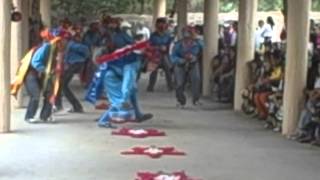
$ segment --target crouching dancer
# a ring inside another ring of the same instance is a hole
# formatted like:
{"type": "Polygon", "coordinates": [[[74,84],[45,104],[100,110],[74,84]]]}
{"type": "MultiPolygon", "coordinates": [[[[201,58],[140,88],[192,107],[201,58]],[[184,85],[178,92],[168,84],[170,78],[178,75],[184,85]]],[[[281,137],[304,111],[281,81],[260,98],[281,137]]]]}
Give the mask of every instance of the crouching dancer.
{"type": "MultiPolygon", "coordinates": [[[[136,82],[138,71],[140,70],[142,53],[135,51],[127,55],[116,59],[115,61],[109,62],[107,64],[107,68],[104,77],[104,87],[106,91],[110,104],[109,108],[101,117],[98,122],[99,127],[104,127],[111,128],[111,120],[121,122],[130,121],[134,120],[138,122],[142,122],[146,120],[150,119],[154,116],[151,114],[143,114],[140,109],[138,104],[137,91],[137,86],[136,82]]],[[[131,44],[134,41],[129,39],[131,38],[126,34],[118,30],[116,30],[113,36],[114,42],[113,42],[115,49],[119,49],[131,44]]]]}

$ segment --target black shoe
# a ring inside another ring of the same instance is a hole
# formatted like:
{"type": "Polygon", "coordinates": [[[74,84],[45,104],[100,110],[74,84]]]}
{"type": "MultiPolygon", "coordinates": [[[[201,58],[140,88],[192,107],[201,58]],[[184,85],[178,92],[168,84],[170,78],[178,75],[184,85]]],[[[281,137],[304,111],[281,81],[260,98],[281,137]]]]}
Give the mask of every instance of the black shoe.
{"type": "Polygon", "coordinates": [[[193,101],[193,106],[202,106],[202,104],[198,99],[197,101],[193,101]]]}
{"type": "Polygon", "coordinates": [[[314,140],[316,141],[312,141],[311,144],[313,146],[315,146],[320,147],[320,140],[314,140]]]}
{"type": "Polygon", "coordinates": [[[301,143],[311,143],[314,139],[314,138],[310,136],[305,136],[307,137],[297,140],[301,143]]]}
{"type": "Polygon", "coordinates": [[[136,121],[139,123],[144,122],[153,118],[153,114],[148,113],[146,114],[145,114],[140,117],[138,117],[136,121]]]}
{"type": "Polygon", "coordinates": [[[154,92],[154,89],[150,87],[148,87],[147,90],[147,92],[154,92]]]}
{"type": "Polygon", "coordinates": [[[303,139],[307,137],[308,135],[303,133],[302,134],[298,134],[298,135],[292,137],[293,140],[300,141],[298,140],[303,139]]]}
{"type": "Polygon", "coordinates": [[[72,109],[68,110],[68,113],[84,113],[84,110],[82,109],[72,109]]]}
{"type": "Polygon", "coordinates": [[[185,104],[177,103],[176,106],[178,109],[185,109],[185,104]]]}

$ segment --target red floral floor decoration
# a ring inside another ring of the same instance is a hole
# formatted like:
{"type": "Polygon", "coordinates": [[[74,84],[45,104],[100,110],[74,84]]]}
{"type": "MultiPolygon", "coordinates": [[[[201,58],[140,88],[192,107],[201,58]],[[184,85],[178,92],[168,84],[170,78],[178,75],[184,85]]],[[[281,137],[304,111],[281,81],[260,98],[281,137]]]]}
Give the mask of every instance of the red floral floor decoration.
{"type": "Polygon", "coordinates": [[[155,137],[166,136],[165,132],[157,130],[158,129],[135,129],[125,128],[121,128],[121,129],[113,131],[112,134],[112,135],[123,136],[128,136],[134,138],[140,138],[155,137]]]}
{"type": "Polygon", "coordinates": [[[165,156],[184,156],[187,154],[184,152],[176,150],[174,147],[161,147],[151,146],[149,147],[135,147],[127,151],[121,152],[122,155],[143,155],[148,156],[153,159],[157,159],[162,157],[165,156]]]}
{"type": "Polygon", "coordinates": [[[200,180],[200,179],[189,177],[186,173],[182,171],[182,172],[167,173],[161,172],[156,173],[146,172],[141,172],[137,173],[137,178],[134,180],[200,180]]]}

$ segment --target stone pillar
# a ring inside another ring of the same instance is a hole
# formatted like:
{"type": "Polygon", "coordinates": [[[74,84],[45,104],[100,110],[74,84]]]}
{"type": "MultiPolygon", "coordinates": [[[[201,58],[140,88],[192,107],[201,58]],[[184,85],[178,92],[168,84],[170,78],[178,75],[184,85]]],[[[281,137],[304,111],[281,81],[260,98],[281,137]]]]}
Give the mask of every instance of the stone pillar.
{"type": "Polygon", "coordinates": [[[256,20],[256,16],[258,1],[256,0],[240,0],[239,11],[239,15],[238,38],[237,55],[236,72],[235,83],[234,110],[239,111],[241,110],[242,98],[241,91],[247,87],[249,83],[249,70],[247,66],[247,62],[254,59],[254,54],[255,48],[254,44],[255,34],[255,28],[257,25],[256,20]]]}
{"type": "Polygon", "coordinates": [[[155,24],[157,18],[162,17],[166,17],[166,0],[154,0],[153,17],[153,29],[155,24]]]}
{"type": "MultiPolygon", "coordinates": [[[[10,60],[11,68],[11,74],[10,72],[11,78],[11,82],[15,76],[20,61],[26,52],[28,48],[28,39],[27,37],[29,32],[28,29],[28,4],[29,6],[28,0],[13,0],[13,5],[17,8],[15,9],[22,13],[22,20],[19,22],[12,22],[11,25],[11,62],[10,60]]],[[[17,101],[13,98],[13,103],[14,107],[20,108],[23,104],[23,100],[22,93],[19,93],[17,101]]]]}
{"type": "Polygon", "coordinates": [[[50,27],[51,27],[51,0],[40,0],[40,12],[42,21],[45,26],[50,27]]]}
{"type": "Polygon", "coordinates": [[[177,11],[177,33],[179,38],[181,38],[181,31],[187,24],[188,26],[188,0],[177,0],[177,7],[176,5],[177,11]]]}
{"type": "Polygon", "coordinates": [[[202,73],[203,80],[202,85],[202,93],[205,97],[210,95],[210,77],[212,72],[211,71],[211,61],[214,56],[218,53],[218,45],[219,33],[218,35],[219,21],[218,17],[219,11],[219,0],[205,0],[204,9],[204,42],[205,46],[203,54],[203,69],[202,73]]]}
{"type": "Polygon", "coordinates": [[[309,16],[311,4],[311,0],[306,0],[302,1],[298,0],[289,0],[288,3],[288,12],[287,43],[286,68],[285,79],[284,102],[284,110],[283,133],[285,135],[292,135],[295,131],[301,109],[302,102],[304,97],[303,91],[306,86],[307,74],[307,64],[309,32],[309,16]]]}
{"type": "Polygon", "coordinates": [[[21,0],[23,1],[22,4],[23,9],[22,11],[23,13],[22,26],[24,30],[23,33],[23,49],[25,53],[29,50],[29,39],[30,34],[29,30],[30,26],[29,22],[30,12],[30,1],[32,0],[21,0]]]}
{"type": "Polygon", "coordinates": [[[10,45],[11,23],[11,1],[7,0],[1,0],[0,3],[0,43],[0,98],[0,133],[5,133],[10,131],[10,109],[11,111],[10,105],[11,107],[10,98],[10,45]]]}

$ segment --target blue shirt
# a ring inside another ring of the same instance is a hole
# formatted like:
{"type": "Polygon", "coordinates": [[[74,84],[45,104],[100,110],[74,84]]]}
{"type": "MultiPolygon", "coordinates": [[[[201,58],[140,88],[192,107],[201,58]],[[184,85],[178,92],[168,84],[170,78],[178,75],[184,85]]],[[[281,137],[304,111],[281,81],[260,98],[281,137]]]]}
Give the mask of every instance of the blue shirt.
{"type": "MultiPolygon", "coordinates": [[[[119,49],[131,44],[135,43],[134,42],[133,38],[130,37],[126,32],[120,31],[118,32],[113,33],[111,37],[113,45],[114,45],[115,49],[119,49]]],[[[108,63],[108,64],[112,66],[116,66],[123,67],[128,59],[125,57],[119,59],[108,63]]]]}
{"type": "Polygon", "coordinates": [[[88,57],[89,59],[90,53],[89,48],[85,45],[84,44],[73,41],[70,41],[67,46],[66,48],[65,57],[65,62],[69,64],[73,64],[78,63],[85,62],[88,57]]]}
{"type": "Polygon", "coordinates": [[[95,46],[99,46],[101,41],[101,36],[98,32],[94,32],[89,30],[84,36],[83,41],[83,43],[89,47],[90,48],[94,47],[95,46]]]}
{"type": "Polygon", "coordinates": [[[171,60],[173,64],[179,64],[184,63],[185,59],[185,55],[187,54],[191,54],[195,57],[198,57],[202,51],[203,47],[203,42],[200,40],[194,40],[191,46],[187,47],[184,47],[182,41],[179,41],[174,45],[171,56],[171,60]]]}
{"type": "Polygon", "coordinates": [[[167,32],[162,34],[158,33],[159,32],[156,32],[152,33],[152,34],[150,38],[150,42],[152,46],[168,46],[166,47],[170,46],[171,42],[173,41],[173,37],[168,33],[167,32]]]}
{"type": "Polygon", "coordinates": [[[50,51],[50,47],[51,47],[50,43],[46,42],[45,42],[40,46],[42,47],[38,48],[32,57],[31,62],[31,66],[36,70],[39,72],[44,72],[45,68],[45,65],[47,60],[49,56],[50,51]]]}
{"type": "Polygon", "coordinates": [[[122,31],[118,31],[120,32],[116,32],[111,35],[112,42],[115,47],[115,49],[119,49],[125,47],[126,45],[133,44],[134,42],[133,38],[129,36],[126,32],[122,31]]]}

